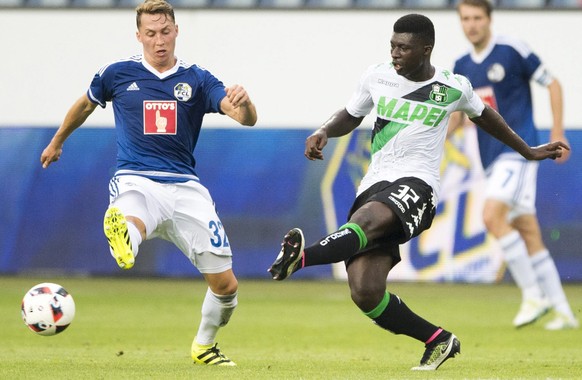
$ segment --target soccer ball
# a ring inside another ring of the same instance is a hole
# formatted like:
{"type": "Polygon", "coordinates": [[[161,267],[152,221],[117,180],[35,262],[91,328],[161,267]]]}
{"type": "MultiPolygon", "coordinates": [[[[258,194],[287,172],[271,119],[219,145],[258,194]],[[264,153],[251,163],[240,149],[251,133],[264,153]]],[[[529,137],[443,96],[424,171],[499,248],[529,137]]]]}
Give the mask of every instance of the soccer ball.
{"type": "Polygon", "coordinates": [[[63,331],[69,326],[73,319],[75,314],[75,304],[72,297],[62,286],[52,283],[42,283],[32,287],[25,295],[22,301],[21,312],[23,320],[30,330],[40,335],[49,336],[57,334],[63,331]]]}

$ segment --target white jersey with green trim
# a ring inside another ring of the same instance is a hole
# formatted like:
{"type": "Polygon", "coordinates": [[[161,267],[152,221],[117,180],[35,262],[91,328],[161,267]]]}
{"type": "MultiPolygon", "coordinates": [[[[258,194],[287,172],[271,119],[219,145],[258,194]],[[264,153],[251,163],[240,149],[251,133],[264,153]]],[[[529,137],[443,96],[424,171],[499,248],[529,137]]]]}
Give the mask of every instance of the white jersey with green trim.
{"type": "Polygon", "coordinates": [[[371,161],[368,170],[361,182],[357,192],[358,195],[374,184],[381,181],[394,181],[403,177],[413,177],[420,178],[432,187],[437,199],[440,189],[440,179],[439,170],[446,138],[448,120],[451,113],[455,111],[463,111],[470,117],[480,116],[485,106],[480,98],[475,94],[469,81],[464,77],[442,68],[436,66],[434,76],[427,81],[413,82],[396,73],[391,63],[387,62],[369,67],[362,77],[357,89],[346,106],[347,113],[355,117],[364,117],[375,108],[376,116],[372,134],[371,161]]]}

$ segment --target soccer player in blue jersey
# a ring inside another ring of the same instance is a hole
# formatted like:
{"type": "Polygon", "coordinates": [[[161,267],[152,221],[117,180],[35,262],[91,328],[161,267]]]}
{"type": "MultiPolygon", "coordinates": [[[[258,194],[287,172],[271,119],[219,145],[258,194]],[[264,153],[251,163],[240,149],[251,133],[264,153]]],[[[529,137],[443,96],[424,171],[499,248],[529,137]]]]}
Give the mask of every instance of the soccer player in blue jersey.
{"type": "Polygon", "coordinates": [[[190,353],[195,363],[212,365],[231,366],[236,365],[220,351],[215,341],[219,328],[227,324],[237,304],[238,283],[232,269],[232,253],[227,237],[208,190],[203,186],[196,174],[193,154],[199,135],[203,118],[206,113],[222,113],[243,125],[253,126],[257,119],[256,110],[245,89],[241,85],[226,86],[208,71],[196,65],[187,64],[175,57],[175,47],[178,30],[172,6],[164,0],[146,0],[136,8],[137,40],[143,45],[143,54],[114,62],[105,66],[95,75],[88,91],[73,104],[53,138],[41,155],[42,166],[46,168],[61,157],[64,142],[74,130],[81,126],[98,105],[104,108],[107,102],[112,102],[117,133],[117,170],[109,185],[111,203],[104,216],[104,231],[109,243],[111,253],[121,268],[130,270],[143,240],[158,237],[171,241],[181,250],[203,275],[209,286],[202,305],[202,318],[190,353]]]}
{"type": "Polygon", "coordinates": [[[323,159],[323,149],[330,138],[346,135],[359,126],[366,115],[374,110],[376,114],[372,135],[372,156],[368,170],[361,182],[346,225],[306,247],[302,230],[294,228],[284,237],[280,253],[269,269],[274,280],[283,280],[296,271],[306,267],[345,261],[352,300],[367,317],[386,330],[414,338],[426,346],[419,365],[412,370],[435,370],[445,361],[460,352],[460,342],[454,334],[427,321],[410,310],[400,297],[386,291],[387,277],[391,269],[401,260],[399,246],[429,228],[435,215],[439,191],[439,171],[446,135],[449,115],[457,110],[467,113],[473,122],[505,143],[528,159],[535,160],[559,157],[568,146],[560,142],[531,147],[514,133],[496,111],[486,106],[474,92],[468,80],[441,67],[433,66],[430,59],[435,39],[434,25],[427,17],[413,13],[397,20],[390,43],[391,61],[373,65],[363,74],[358,87],[345,108],[338,111],[306,140],[305,155],[309,160],[323,159]]]}
{"type": "MultiPolygon", "coordinates": [[[[498,240],[510,273],[521,290],[523,301],[512,323],[518,328],[533,323],[551,308],[555,309],[555,317],[544,326],[550,330],[577,328],[579,324],[573,314],[563,289],[559,275],[552,257],[543,242],[535,209],[536,183],[538,163],[527,161],[494,138],[478,129],[478,138],[481,160],[487,176],[486,197],[483,219],[487,230],[498,240]]],[[[472,45],[472,49],[456,61],[453,71],[468,78],[484,102],[499,112],[517,134],[532,146],[538,145],[538,133],[534,124],[530,83],[534,81],[548,88],[553,116],[553,125],[550,136],[551,141],[566,141],[562,120],[562,91],[558,81],[546,68],[535,53],[523,42],[513,37],[493,34],[491,28],[492,5],[486,0],[462,0],[457,5],[461,23],[465,35],[472,45]]],[[[458,113],[450,118],[451,131],[464,124],[464,116],[458,113]]],[[[564,149],[562,157],[556,160],[563,163],[570,153],[564,149]]]]}

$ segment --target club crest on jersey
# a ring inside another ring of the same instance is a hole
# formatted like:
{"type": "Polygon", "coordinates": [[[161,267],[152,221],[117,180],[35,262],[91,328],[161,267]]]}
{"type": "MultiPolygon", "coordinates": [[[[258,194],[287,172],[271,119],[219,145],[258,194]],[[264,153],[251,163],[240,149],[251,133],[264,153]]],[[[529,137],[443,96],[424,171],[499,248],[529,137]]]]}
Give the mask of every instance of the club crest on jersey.
{"type": "Polygon", "coordinates": [[[177,101],[151,101],[145,100],[143,106],[144,134],[156,134],[175,135],[177,131],[177,101]]]}
{"type": "Polygon", "coordinates": [[[190,85],[186,83],[178,83],[174,88],[174,94],[175,98],[181,101],[187,101],[191,98],[192,94],[192,89],[190,85]]]}
{"type": "Polygon", "coordinates": [[[499,63],[494,63],[494,64],[490,66],[487,70],[487,77],[490,81],[495,83],[499,82],[503,80],[505,76],[505,70],[503,66],[499,63]]]}
{"type": "Polygon", "coordinates": [[[443,85],[436,83],[432,85],[432,89],[429,95],[431,100],[437,103],[443,103],[447,101],[447,87],[443,85]]]}

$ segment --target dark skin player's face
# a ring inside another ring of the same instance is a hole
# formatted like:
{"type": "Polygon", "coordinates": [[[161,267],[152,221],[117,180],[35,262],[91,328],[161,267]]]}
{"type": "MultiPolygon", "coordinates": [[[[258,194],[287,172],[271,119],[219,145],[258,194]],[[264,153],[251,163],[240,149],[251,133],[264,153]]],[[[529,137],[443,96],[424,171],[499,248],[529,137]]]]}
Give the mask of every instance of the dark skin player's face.
{"type": "Polygon", "coordinates": [[[430,60],[430,55],[432,51],[432,46],[428,45],[424,45],[420,39],[411,33],[394,33],[390,41],[392,62],[397,73],[412,81],[422,81],[430,79],[434,75],[434,70],[431,65],[430,60]]]}

